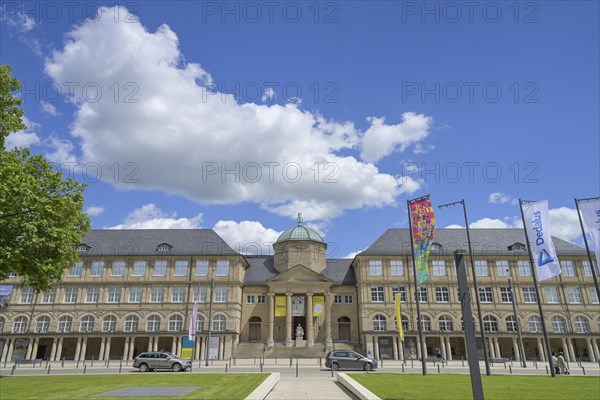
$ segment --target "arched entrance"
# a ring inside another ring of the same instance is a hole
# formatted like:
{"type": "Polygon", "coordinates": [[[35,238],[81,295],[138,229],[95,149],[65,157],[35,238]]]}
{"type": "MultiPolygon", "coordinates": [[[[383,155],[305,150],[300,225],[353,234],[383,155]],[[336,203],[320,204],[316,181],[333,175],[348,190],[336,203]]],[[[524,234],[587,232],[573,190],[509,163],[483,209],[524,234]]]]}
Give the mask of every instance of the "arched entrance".
{"type": "Polygon", "coordinates": [[[340,341],[350,341],[351,339],[351,321],[349,317],[343,316],[339,318],[338,319],[338,337],[340,341]]]}
{"type": "Polygon", "coordinates": [[[257,316],[254,316],[249,319],[249,341],[259,341],[261,338],[261,326],[262,322],[261,318],[257,316]]]}

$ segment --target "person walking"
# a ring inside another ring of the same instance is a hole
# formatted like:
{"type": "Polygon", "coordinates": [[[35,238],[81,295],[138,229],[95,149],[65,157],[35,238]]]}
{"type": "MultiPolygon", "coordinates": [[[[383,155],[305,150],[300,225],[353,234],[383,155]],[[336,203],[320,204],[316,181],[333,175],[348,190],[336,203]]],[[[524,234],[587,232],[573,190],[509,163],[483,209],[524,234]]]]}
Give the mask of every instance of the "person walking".
{"type": "Polygon", "coordinates": [[[436,356],[439,361],[440,362],[444,362],[446,361],[442,354],[440,349],[438,349],[440,348],[436,349],[436,356]]]}
{"type": "Polygon", "coordinates": [[[554,369],[555,373],[556,374],[560,374],[559,368],[558,365],[558,360],[556,354],[557,353],[552,353],[552,368],[554,369]]]}
{"type": "Polygon", "coordinates": [[[570,375],[567,364],[564,357],[562,352],[559,352],[558,358],[557,359],[559,371],[560,374],[570,375]]]}

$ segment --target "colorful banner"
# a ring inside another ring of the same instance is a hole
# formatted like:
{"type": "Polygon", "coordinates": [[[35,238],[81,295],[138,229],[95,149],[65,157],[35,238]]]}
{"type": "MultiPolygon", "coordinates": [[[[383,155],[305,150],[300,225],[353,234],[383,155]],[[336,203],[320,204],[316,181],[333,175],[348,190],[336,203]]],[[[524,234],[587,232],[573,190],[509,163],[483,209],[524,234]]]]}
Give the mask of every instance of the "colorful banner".
{"type": "Polygon", "coordinates": [[[538,277],[540,282],[551,278],[561,274],[561,269],[551,237],[551,231],[549,222],[548,205],[547,200],[534,202],[522,203],[522,211],[524,214],[525,228],[527,232],[529,243],[538,277]]]}
{"type": "Polygon", "coordinates": [[[578,205],[584,224],[585,229],[588,236],[591,240],[591,246],[596,256],[596,264],[600,263],[600,197],[592,200],[582,202],[578,200],[578,205]]]}
{"type": "Polygon", "coordinates": [[[286,296],[275,296],[275,316],[277,317],[286,316],[286,296]]]}
{"type": "Polygon", "coordinates": [[[321,317],[325,314],[324,313],[325,303],[324,296],[313,296],[313,314],[311,315],[321,317]]]}
{"type": "Polygon", "coordinates": [[[402,294],[398,293],[395,296],[395,302],[396,320],[398,328],[400,340],[403,342],[404,340],[404,335],[402,323],[401,312],[401,295],[402,294]]]}
{"type": "Polygon", "coordinates": [[[196,327],[197,322],[198,304],[198,298],[194,303],[192,314],[190,319],[188,335],[188,339],[191,341],[195,341],[196,327]]]}
{"type": "Polygon", "coordinates": [[[434,237],[434,215],[432,206],[428,195],[420,199],[409,202],[409,216],[411,224],[413,238],[414,254],[418,284],[424,283],[430,276],[428,265],[429,249],[434,237]]]}
{"type": "Polygon", "coordinates": [[[194,343],[195,343],[194,339],[190,339],[187,337],[183,337],[182,340],[181,353],[179,356],[184,359],[187,359],[192,360],[194,347],[194,343]]]}
{"type": "Polygon", "coordinates": [[[11,298],[13,289],[13,285],[0,285],[0,308],[7,307],[10,303],[11,298]]]}
{"type": "Polygon", "coordinates": [[[305,297],[303,296],[292,296],[292,316],[305,316],[305,297]]]}

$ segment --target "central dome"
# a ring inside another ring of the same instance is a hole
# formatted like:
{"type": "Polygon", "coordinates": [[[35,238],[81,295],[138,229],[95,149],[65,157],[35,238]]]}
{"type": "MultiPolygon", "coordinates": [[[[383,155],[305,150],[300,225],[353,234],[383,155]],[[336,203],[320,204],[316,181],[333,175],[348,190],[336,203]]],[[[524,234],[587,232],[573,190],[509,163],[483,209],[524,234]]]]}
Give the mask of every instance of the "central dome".
{"type": "Polygon", "coordinates": [[[303,221],[301,213],[298,213],[297,224],[295,227],[288,229],[281,234],[277,240],[276,243],[292,240],[310,240],[319,242],[324,243],[322,237],[314,230],[310,228],[303,226],[303,221]]]}

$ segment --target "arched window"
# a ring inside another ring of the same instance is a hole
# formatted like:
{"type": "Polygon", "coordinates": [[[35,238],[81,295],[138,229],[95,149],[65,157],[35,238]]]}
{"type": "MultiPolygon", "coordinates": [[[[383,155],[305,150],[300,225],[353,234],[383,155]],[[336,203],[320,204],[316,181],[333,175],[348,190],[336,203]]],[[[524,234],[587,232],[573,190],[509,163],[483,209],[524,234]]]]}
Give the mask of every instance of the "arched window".
{"type": "Polygon", "coordinates": [[[92,315],[87,315],[82,318],[80,325],[80,332],[92,332],[94,327],[95,319],[92,315]]]}
{"type": "Polygon", "coordinates": [[[338,323],[350,323],[351,321],[349,317],[343,316],[338,318],[338,323]]]}
{"type": "Polygon", "coordinates": [[[410,331],[410,328],[409,319],[406,315],[402,315],[401,318],[403,329],[406,333],[406,331],[410,331]]]}
{"type": "Polygon", "coordinates": [[[551,318],[553,333],[566,333],[567,329],[566,320],[563,318],[559,316],[555,316],[551,318]]]}
{"type": "Polygon", "coordinates": [[[498,331],[498,327],[497,320],[495,317],[491,316],[485,316],[483,319],[484,330],[487,332],[496,332],[498,331]]]}
{"type": "Polygon", "coordinates": [[[453,331],[453,318],[447,315],[443,315],[439,317],[439,327],[440,331],[445,332],[449,332],[453,331]]]}
{"type": "Polygon", "coordinates": [[[13,333],[23,333],[26,331],[27,327],[28,320],[25,316],[21,316],[16,318],[14,323],[13,326],[13,333]]]}
{"type": "Polygon", "coordinates": [[[257,316],[252,316],[249,320],[250,323],[258,323],[262,322],[261,318],[257,316]]]}
{"type": "Polygon", "coordinates": [[[196,325],[196,331],[199,332],[205,330],[205,319],[203,315],[198,314],[197,316],[196,325]]]}
{"type": "Polygon", "coordinates": [[[421,315],[421,327],[423,331],[431,331],[431,321],[430,317],[425,315],[421,315]]]}
{"type": "Polygon", "coordinates": [[[139,318],[135,315],[131,315],[126,318],[125,323],[124,330],[127,332],[136,332],[138,329],[139,322],[139,318]]]}
{"type": "Polygon", "coordinates": [[[514,316],[512,314],[505,319],[506,323],[506,328],[508,332],[516,332],[517,330],[516,320],[514,316]]]}
{"type": "Polygon", "coordinates": [[[43,316],[39,318],[38,317],[36,324],[36,328],[35,332],[38,333],[47,333],[49,329],[50,322],[50,318],[47,316],[43,316]]]}
{"type": "Polygon", "coordinates": [[[386,320],[385,316],[381,315],[375,315],[373,318],[373,330],[376,331],[386,331],[387,329],[386,324],[386,320]]]}
{"type": "Polygon", "coordinates": [[[168,330],[171,331],[180,331],[182,330],[183,322],[183,318],[179,315],[174,315],[170,317],[169,321],[168,330]]]}
{"type": "Polygon", "coordinates": [[[542,323],[540,317],[536,316],[530,316],[528,320],[530,333],[531,332],[542,332],[542,323]]]}
{"type": "Polygon", "coordinates": [[[64,316],[59,319],[59,321],[57,331],[58,332],[62,332],[66,333],[71,332],[73,318],[69,316],[64,316]]]}
{"type": "Polygon", "coordinates": [[[117,317],[112,315],[109,315],[104,318],[103,322],[102,331],[105,332],[112,332],[116,331],[117,317]]]}
{"type": "Polygon", "coordinates": [[[582,316],[578,316],[574,318],[575,325],[575,329],[576,333],[589,333],[590,331],[590,327],[589,322],[587,318],[582,316]]]}
{"type": "Polygon", "coordinates": [[[5,321],[4,317],[0,316],[0,333],[3,332],[4,326],[5,325],[5,321]]]}
{"type": "Polygon", "coordinates": [[[226,329],[226,317],[223,315],[218,315],[214,317],[213,322],[213,330],[216,331],[225,331],[226,329]]]}
{"type": "Polygon", "coordinates": [[[157,315],[153,315],[148,318],[147,323],[147,331],[156,332],[160,330],[161,318],[157,315]]]}

